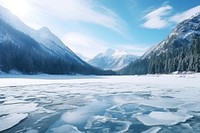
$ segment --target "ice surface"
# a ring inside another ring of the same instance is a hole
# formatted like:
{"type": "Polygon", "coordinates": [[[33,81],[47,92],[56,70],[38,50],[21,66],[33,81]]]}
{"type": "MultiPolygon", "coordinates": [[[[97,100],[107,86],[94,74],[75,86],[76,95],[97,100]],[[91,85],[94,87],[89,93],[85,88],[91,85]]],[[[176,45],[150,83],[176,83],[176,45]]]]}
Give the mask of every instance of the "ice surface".
{"type": "Polygon", "coordinates": [[[107,130],[106,132],[111,130],[110,126],[111,127],[115,127],[114,132],[119,133],[123,133],[127,131],[128,131],[129,128],[132,123],[129,121],[120,121],[116,119],[118,118],[112,118],[112,117],[110,118],[105,116],[101,116],[97,115],[98,116],[93,116],[90,118],[89,118],[85,127],[85,129],[86,129],[90,131],[92,130],[96,131],[96,130],[100,131],[105,132],[105,128],[107,130]],[[108,125],[109,123],[110,127],[106,127],[106,125],[108,125]]]}
{"type": "Polygon", "coordinates": [[[27,103],[27,101],[19,100],[14,100],[16,99],[11,100],[5,99],[4,105],[8,104],[6,105],[11,104],[16,104],[27,103]]]}
{"type": "Polygon", "coordinates": [[[112,122],[117,124],[121,124],[121,128],[119,125],[115,127],[116,133],[123,133],[128,131],[130,126],[132,123],[129,121],[118,121],[112,120],[112,122]],[[118,130],[120,131],[117,131],[118,130]]]}
{"type": "Polygon", "coordinates": [[[10,128],[16,125],[21,121],[24,119],[29,115],[27,114],[11,114],[6,116],[0,117],[0,132],[10,128]]]}
{"type": "MultiPolygon", "coordinates": [[[[0,123],[7,117],[16,114],[28,114],[27,118],[20,121],[14,126],[2,132],[4,133],[21,132],[42,132],[46,133],[51,132],[63,132],[67,129],[77,132],[85,132],[96,133],[100,132],[104,133],[115,132],[150,132],[154,133],[159,132],[163,133],[176,132],[200,132],[199,126],[200,116],[199,111],[200,113],[200,82],[199,84],[200,74],[175,74],[171,75],[157,75],[135,76],[68,76],[64,75],[60,76],[44,75],[0,75],[0,123]]],[[[12,125],[13,121],[8,121],[7,125],[12,125]]]]}
{"type": "Polygon", "coordinates": [[[97,115],[98,116],[91,116],[87,121],[87,123],[85,127],[83,128],[88,129],[92,128],[92,124],[95,122],[98,123],[96,122],[104,124],[105,123],[109,121],[110,119],[111,121],[111,119],[105,116],[101,116],[97,115]]]}
{"type": "Polygon", "coordinates": [[[153,127],[145,131],[141,132],[142,133],[156,133],[160,131],[161,129],[161,127],[153,127]]]}
{"type": "Polygon", "coordinates": [[[190,112],[199,112],[200,110],[200,104],[198,103],[188,103],[186,104],[182,106],[181,105],[181,109],[186,110],[190,112]]]}
{"type": "Polygon", "coordinates": [[[33,103],[28,103],[30,104],[18,104],[4,105],[0,105],[0,115],[10,114],[15,113],[27,113],[33,111],[37,109],[37,104],[33,103]]]}
{"type": "Polygon", "coordinates": [[[143,123],[148,126],[163,125],[173,125],[181,122],[185,122],[185,121],[193,116],[185,114],[184,114],[176,112],[177,113],[167,112],[150,112],[152,113],[145,115],[147,114],[137,115],[135,116],[137,119],[143,123]]]}
{"type": "Polygon", "coordinates": [[[62,125],[62,126],[54,128],[50,131],[53,131],[50,133],[81,133],[77,128],[71,125],[62,125]]]}
{"type": "Polygon", "coordinates": [[[163,97],[164,98],[156,97],[158,98],[153,98],[145,99],[141,101],[137,101],[137,103],[141,103],[140,104],[154,107],[161,108],[179,108],[184,102],[178,99],[173,98],[163,97]]]}
{"type": "Polygon", "coordinates": [[[39,133],[39,131],[38,130],[34,130],[32,129],[25,132],[26,133],[39,133]]]}
{"type": "Polygon", "coordinates": [[[88,120],[90,116],[95,114],[99,112],[101,110],[106,109],[107,106],[105,102],[95,101],[97,100],[93,101],[91,101],[93,102],[88,105],[71,112],[67,112],[64,114],[63,115],[61,118],[63,120],[68,123],[73,124],[79,124],[83,122],[87,121],[87,118],[88,120]]]}

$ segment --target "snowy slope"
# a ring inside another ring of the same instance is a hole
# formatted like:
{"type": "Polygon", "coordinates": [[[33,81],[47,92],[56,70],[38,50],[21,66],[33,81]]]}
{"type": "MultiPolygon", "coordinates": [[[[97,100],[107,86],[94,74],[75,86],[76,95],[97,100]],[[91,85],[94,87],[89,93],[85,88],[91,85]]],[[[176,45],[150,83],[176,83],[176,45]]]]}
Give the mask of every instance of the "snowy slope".
{"type": "Polygon", "coordinates": [[[22,32],[28,35],[34,39],[38,42],[42,44],[47,50],[53,54],[58,54],[56,55],[65,58],[70,58],[70,60],[74,60],[82,65],[87,64],[83,61],[70,50],[63,42],[46,27],[42,27],[41,29],[37,30],[33,29],[29,27],[20,20],[19,18],[14,15],[7,9],[1,6],[0,7],[0,19],[1,19],[12,26],[13,27],[22,32]]]}
{"type": "Polygon", "coordinates": [[[172,45],[176,43],[188,43],[186,44],[190,45],[192,40],[191,41],[192,36],[199,36],[200,34],[200,13],[197,13],[197,14],[189,19],[186,20],[178,24],[176,27],[168,37],[162,41],[159,45],[155,46],[154,46],[148,50],[146,52],[143,56],[142,58],[148,58],[155,53],[155,54],[159,55],[164,52],[166,52],[168,47],[165,46],[169,44],[171,44],[172,45]]]}
{"type": "Polygon", "coordinates": [[[101,53],[96,56],[92,59],[87,62],[94,66],[101,68],[105,70],[110,70],[108,69],[114,70],[118,70],[126,66],[132,62],[134,62],[138,57],[125,51],[116,49],[117,50],[109,49],[103,53],[101,53]]]}
{"type": "Polygon", "coordinates": [[[200,72],[200,64],[199,60],[200,56],[200,13],[199,13],[189,19],[185,20],[177,25],[176,27],[169,36],[160,43],[157,45],[149,49],[141,58],[120,71],[119,73],[122,74],[144,74],[167,73],[171,73],[176,71],[180,72],[189,71],[196,72],[200,72]]]}
{"type": "Polygon", "coordinates": [[[37,73],[60,74],[115,74],[111,71],[104,71],[92,66],[84,61],[80,58],[72,51],[55,35],[47,28],[43,26],[40,30],[35,30],[29,27],[25,24],[17,17],[8,10],[0,6],[0,45],[0,70],[4,72],[8,73],[13,70],[15,70],[24,73],[37,73]]]}
{"type": "Polygon", "coordinates": [[[87,62],[88,61],[91,59],[87,57],[80,53],[76,53],[76,55],[82,59],[82,60],[87,62]]]}

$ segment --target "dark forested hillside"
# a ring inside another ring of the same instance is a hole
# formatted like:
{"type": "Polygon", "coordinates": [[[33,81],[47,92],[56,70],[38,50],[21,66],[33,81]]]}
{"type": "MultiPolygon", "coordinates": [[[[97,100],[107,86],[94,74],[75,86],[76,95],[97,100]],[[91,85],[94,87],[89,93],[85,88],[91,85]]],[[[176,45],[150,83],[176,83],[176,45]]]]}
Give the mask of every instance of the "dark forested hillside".
{"type": "Polygon", "coordinates": [[[144,54],[144,56],[128,66],[119,71],[120,74],[145,74],[166,73],[171,73],[175,71],[179,71],[180,72],[185,71],[189,71],[200,72],[200,14],[195,16],[190,19],[184,21],[179,24],[178,25],[169,36],[156,47],[144,54]]]}
{"type": "Polygon", "coordinates": [[[42,45],[33,39],[29,36],[13,28],[13,27],[6,23],[2,20],[0,20],[0,70],[5,71],[3,72],[8,72],[11,70],[15,70],[19,71],[23,73],[33,74],[38,73],[59,74],[109,74],[113,74],[113,72],[109,71],[103,71],[95,68],[89,65],[86,65],[82,63],[78,64],[79,63],[69,58],[62,58],[53,54],[51,51],[47,49],[42,45]]]}

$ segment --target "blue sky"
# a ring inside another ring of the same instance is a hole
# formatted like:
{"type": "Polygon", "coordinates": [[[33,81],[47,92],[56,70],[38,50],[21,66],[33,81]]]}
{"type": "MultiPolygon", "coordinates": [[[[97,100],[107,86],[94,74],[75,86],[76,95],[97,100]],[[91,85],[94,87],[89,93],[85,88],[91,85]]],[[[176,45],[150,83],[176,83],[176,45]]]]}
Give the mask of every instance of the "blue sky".
{"type": "Polygon", "coordinates": [[[80,53],[83,55],[91,58],[100,52],[102,52],[109,48],[122,49],[133,53],[137,55],[141,55],[150,47],[159,43],[169,34],[178,23],[190,17],[200,11],[200,0],[170,0],[166,1],[160,0],[58,0],[16,0],[1,0],[0,5],[1,5],[7,8],[16,15],[25,23],[35,29],[38,29],[44,26],[48,27],[55,34],[71,49],[76,53],[80,53]]]}

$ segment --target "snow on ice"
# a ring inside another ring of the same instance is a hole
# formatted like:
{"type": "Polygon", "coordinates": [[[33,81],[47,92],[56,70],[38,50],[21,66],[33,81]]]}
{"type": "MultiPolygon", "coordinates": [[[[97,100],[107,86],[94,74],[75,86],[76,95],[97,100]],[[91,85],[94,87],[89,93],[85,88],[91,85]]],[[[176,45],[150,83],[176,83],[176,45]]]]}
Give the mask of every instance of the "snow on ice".
{"type": "Polygon", "coordinates": [[[0,124],[0,131],[3,133],[17,132],[38,133],[57,133],[66,132],[71,133],[88,132],[93,133],[100,132],[104,133],[115,132],[121,133],[125,132],[148,133],[146,132],[154,133],[158,132],[160,133],[183,132],[200,132],[199,125],[200,117],[200,96],[200,82],[199,84],[200,74],[187,74],[175,75],[157,75],[135,76],[78,76],[27,75],[0,75],[0,124]]]}
{"type": "Polygon", "coordinates": [[[146,115],[140,115],[136,116],[137,119],[146,125],[150,126],[161,125],[174,125],[180,122],[184,122],[188,119],[192,117],[191,115],[183,114],[178,112],[174,113],[170,112],[151,112],[150,114],[146,115]]]}
{"type": "Polygon", "coordinates": [[[0,132],[10,128],[16,125],[21,121],[27,117],[29,115],[27,114],[18,114],[14,113],[16,114],[10,114],[6,116],[2,116],[0,119],[1,124],[0,125],[0,132]]]}

